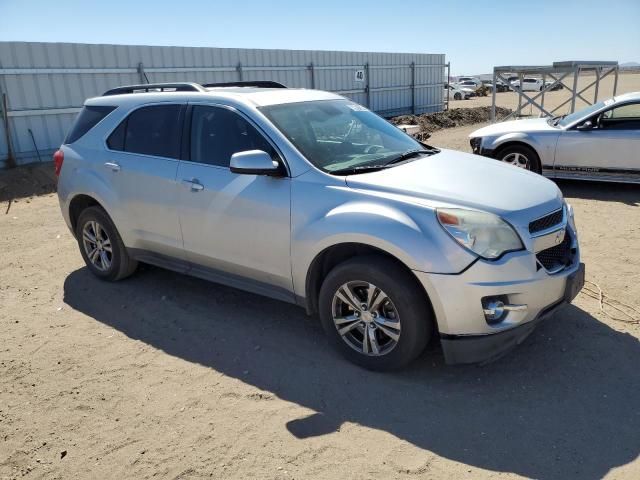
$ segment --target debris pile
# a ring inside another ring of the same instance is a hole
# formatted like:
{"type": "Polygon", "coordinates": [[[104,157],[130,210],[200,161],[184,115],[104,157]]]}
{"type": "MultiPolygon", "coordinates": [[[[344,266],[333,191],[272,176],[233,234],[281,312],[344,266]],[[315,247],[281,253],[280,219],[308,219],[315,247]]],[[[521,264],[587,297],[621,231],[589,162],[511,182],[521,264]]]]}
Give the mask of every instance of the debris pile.
{"type": "MultiPolygon", "coordinates": [[[[432,132],[437,130],[481,123],[489,121],[491,116],[491,106],[480,106],[482,107],[464,108],[457,108],[431,114],[413,115],[404,115],[391,118],[390,121],[395,125],[420,125],[420,132],[414,135],[419,141],[424,141],[430,137],[432,132]]],[[[513,111],[511,109],[496,107],[496,117],[498,120],[505,117],[513,111]]]]}

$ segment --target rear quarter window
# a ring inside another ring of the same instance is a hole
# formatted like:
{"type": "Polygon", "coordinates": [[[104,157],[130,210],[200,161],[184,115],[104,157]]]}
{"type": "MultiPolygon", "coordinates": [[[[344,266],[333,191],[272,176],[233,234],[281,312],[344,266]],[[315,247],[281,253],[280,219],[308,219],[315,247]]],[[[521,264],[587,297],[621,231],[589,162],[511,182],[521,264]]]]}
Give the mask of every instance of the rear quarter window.
{"type": "Polygon", "coordinates": [[[70,144],[77,141],[115,109],[115,106],[84,106],[83,108],[76,118],[67,136],[64,141],[64,144],[70,144]]]}

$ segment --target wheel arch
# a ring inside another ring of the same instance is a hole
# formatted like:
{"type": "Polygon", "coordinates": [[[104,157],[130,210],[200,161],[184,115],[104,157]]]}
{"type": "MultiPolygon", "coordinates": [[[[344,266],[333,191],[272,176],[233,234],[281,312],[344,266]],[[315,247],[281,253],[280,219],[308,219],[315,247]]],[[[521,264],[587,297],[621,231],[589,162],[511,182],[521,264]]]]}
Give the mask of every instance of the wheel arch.
{"type": "Polygon", "coordinates": [[[308,268],[305,283],[305,301],[304,305],[308,314],[315,314],[318,310],[318,298],[323,281],[331,270],[336,266],[351,258],[358,256],[376,256],[383,257],[392,261],[408,273],[416,283],[423,294],[429,308],[433,315],[434,320],[434,324],[438,324],[429,296],[423,286],[408,265],[392,254],[380,248],[366,244],[357,242],[345,242],[332,245],[324,249],[315,256],[308,268]]]}
{"type": "Polygon", "coordinates": [[[93,196],[88,194],[77,194],[70,200],[68,209],[69,215],[69,221],[70,221],[72,230],[74,234],[77,226],[77,221],[81,213],[87,208],[94,206],[100,207],[108,215],[109,215],[102,203],[93,196]]]}

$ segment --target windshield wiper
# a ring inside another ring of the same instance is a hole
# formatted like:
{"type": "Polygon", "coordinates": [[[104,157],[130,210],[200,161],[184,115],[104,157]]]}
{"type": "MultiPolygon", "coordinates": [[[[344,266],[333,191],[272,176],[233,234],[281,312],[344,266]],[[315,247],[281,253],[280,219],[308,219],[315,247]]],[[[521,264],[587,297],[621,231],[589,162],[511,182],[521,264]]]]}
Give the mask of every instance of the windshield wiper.
{"type": "Polygon", "coordinates": [[[559,115],[552,118],[552,124],[553,126],[557,126],[560,120],[567,116],[565,115],[567,114],[562,114],[564,115],[559,115]]]}
{"type": "Polygon", "coordinates": [[[440,152],[440,150],[436,148],[430,149],[421,149],[409,150],[396,157],[393,158],[384,164],[387,166],[389,166],[403,161],[416,156],[424,154],[432,155],[440,152]]]}
{"type": "Polygon", "coordinates": [[[329,171],[329,173],[339,175],[345,175],[352,174],[365,173],[377,171],[385,169],[391,167],[386,164],[377,164],[375,165],[369,165],[350,167],[329,171]]]}
{"type": "Polygon", "coordinates": [[[350,167],[330,171],[331,174],[344,175],[372,172],[390,168],[394,165],[403,161],[419,155],[432,155],[440,152],[440,150],[436,148],[426,149],[416,149],[407,151],[391,159],[383,164],[366,165],[350,167]]]}

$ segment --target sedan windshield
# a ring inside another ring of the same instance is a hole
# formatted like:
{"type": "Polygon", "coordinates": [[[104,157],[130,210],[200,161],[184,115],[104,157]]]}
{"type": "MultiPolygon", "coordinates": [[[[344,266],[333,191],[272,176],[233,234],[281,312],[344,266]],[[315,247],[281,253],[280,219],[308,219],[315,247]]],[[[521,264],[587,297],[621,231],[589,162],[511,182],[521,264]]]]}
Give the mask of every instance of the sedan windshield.
{"type": "Polygon", "coordinates": [[[388,168],[404,160],[408,161],[421,155],[438,153],[436,149],[428,149],[387,121],[360,105],[347,100],[324,100],[264,106],[260,109],[284,135],[317,167],[327,172],[338,174],[364,172],[379,168],[388,168]]]}
{"type": "Polygon", "coordinates": [[[569,125],[574,122],[588,116],[592,113],[597,111],[606,105],[607,105],[606,101],[601,101],[587,107],[583,109],[567,115],[562,117],[554,117],[552,120],[554,125],[558,125],[563,127],[569,125]]]}

